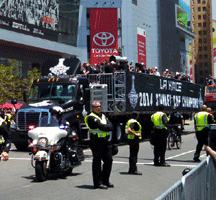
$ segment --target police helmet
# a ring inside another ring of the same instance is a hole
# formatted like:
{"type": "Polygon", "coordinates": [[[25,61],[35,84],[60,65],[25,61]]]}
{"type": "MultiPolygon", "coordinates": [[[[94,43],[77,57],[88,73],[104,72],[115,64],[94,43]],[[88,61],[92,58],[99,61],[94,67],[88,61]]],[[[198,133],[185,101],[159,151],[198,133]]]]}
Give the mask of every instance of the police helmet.
{"type": "Polygon", "coordinates": [[[114,144],[113,144],[111,148],[112,150],[112,154],[113,156],[117,154],[118,152],[118,146],[114,144]]]}
{"type": "Polygon", "coordinates": [[[60,119],[61,118],[63,113],[63,109],[59,106],[53,106],[55,107],[51,107],[49,111],[50,111],[51,115],[56,115],[57,119],[60,119]]]}

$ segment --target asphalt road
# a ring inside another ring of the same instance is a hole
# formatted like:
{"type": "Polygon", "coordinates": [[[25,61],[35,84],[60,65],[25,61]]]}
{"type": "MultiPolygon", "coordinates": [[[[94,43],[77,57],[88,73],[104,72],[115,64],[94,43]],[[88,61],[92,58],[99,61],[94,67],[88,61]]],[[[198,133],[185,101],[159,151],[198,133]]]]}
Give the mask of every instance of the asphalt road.
{"type": "MultiPolygon", "coordinates": [[[[37,181],[34,170],[30,162],[30,156],[28,152],[18,152],[12,144],[9,161],[6,162],[0,161],[0,200],[24,200],[49,199],[56,200],[61,199],[92,200],[96,199],[111,200],[132,199],[134,200],[139,199],[150,200],[155,199],[159,196],[182,177],[182,171],[187,167],[196,167],[197,163],[193,162],[193,156],[197,142],[194,133],[193,123],[190,125],[186,125],[184,130],[182,148],[180,149],[167,150],[166,155],[166,160],[172,167],[157,167],[153,166],[153,149],[148,141],[144,141],[140,143],[140,150],[138,156],[138,170],[144,174],[142,176],[130,175],[127,174],[128,168],[128,161],[129,149],[128,145],[119,145],[119,153],[112,158],[114,159],[110,181],[116,186],[107,190],[94,189],[93,187],[91,166],[92,162],[92,155],[90,149],[85,149],[85,154],[86,158],[82,165],[73,170],[73,174],[65,178],[57,178],[54,176],[49,176],[48,180],[42,183],[37,181]]],[[[205,151],[201,151],[201,160],[206,159],[205,151]]]]}

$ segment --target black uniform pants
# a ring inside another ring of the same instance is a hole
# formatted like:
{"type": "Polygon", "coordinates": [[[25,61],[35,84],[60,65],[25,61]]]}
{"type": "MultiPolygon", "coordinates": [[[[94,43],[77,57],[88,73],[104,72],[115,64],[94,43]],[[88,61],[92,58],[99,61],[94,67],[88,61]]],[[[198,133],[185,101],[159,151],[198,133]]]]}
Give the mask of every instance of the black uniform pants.
{"type": "Polygon", "coordinates": [[[128,139],[128,142],[130,150],[128,151],[130,151],[129,162],[129,172],[133,172],[132,173],[136,171],[137,171],[137,165],[136,167],[138,153],[139,149],[139,139],[135,137],[134,139],[128,139]]]}
{"type": "Polygon", "coordinates": [[[109,179],[112,167],[112,160],[113,162],[112,156],[112,152],[111,147],[108,141],[104,138],[97,138],[94,143],[90,145],[91,147],[92,152],[93,156],[92,170],[93,176],[93,180],[94,186],[96,186],[102,183],[106,184],[109,183],[109,179]],[[101,170],[101,159],[103,162],[103,167],[101,170]]]}
{"type": "Polygon", "coordinates": [[[165,157],[167,141],[168,131],[165,129],[154,129],[155,138],[154,149],[154,164],[161,164],[165,163],[165,157]]]}
{"type": "Polygon", "coordinates": [[[209,130],[208,128],[204,128],[204,129],[200,131],[196,131],[196,137],[198,141],[196,148],[195,154],[194,155],[194,159],[198,159],[200,155],[200,153],[204,144],[207,145],[208,145],[208,136],[209,130]]]}

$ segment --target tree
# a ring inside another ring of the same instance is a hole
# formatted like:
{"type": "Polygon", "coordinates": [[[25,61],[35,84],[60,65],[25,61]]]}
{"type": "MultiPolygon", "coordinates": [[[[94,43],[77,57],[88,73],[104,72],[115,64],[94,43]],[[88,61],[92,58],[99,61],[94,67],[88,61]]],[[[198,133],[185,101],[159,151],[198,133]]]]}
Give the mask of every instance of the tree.
{"type": "Polygon", "coordinates": [[[20,74],[18,71],[18,65],[15,59],[14,61],[10,61],[10,65],[8,66],[6,66],[2,64],[0,64],[0,72],[1,70],[0,77],[0,102],[3,103],[7,102],[7,101],[12,99],[23,100],[23,91],[26,90],[27,92],[27,94],[29,94],[33,80],[40,77],[40,73],[38,69],[36,68],[34,68],[27,73],[27,78],[22,78],[21,79],[20,74]]]}

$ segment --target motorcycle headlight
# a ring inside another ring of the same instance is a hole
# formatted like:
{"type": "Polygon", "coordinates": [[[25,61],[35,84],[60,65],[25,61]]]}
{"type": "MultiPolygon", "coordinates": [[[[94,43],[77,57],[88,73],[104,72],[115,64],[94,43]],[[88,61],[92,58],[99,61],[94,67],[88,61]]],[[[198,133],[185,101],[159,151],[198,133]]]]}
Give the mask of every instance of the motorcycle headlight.
{"type": "Polygon", "coordinates": [[[40,138],[38,141],[38,146],[42,147],[43,148],[47,147],[48,146],[48,142],[47,138],[40,138]]]}

